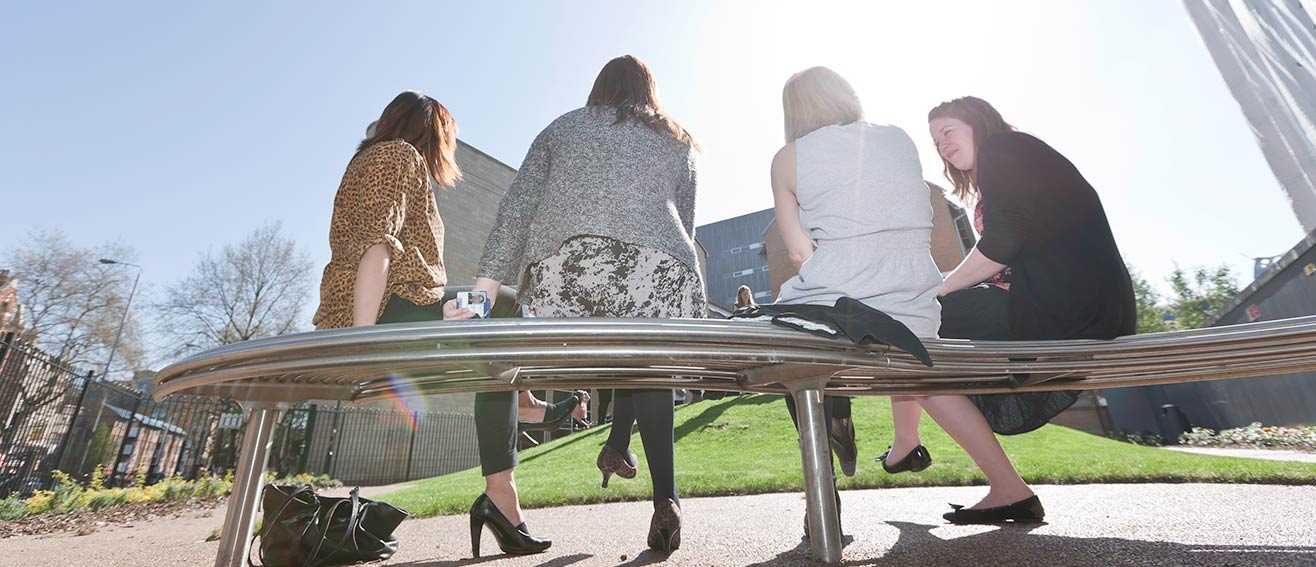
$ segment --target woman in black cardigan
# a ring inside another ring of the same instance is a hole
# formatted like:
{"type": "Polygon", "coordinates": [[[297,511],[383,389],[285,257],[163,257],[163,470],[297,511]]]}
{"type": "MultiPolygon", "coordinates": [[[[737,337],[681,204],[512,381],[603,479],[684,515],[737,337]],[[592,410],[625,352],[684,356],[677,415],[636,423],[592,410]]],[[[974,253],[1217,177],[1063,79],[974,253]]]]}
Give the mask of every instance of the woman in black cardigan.
{"type": "MultiPolygon", "coordinates": [[[[930,130],[958,201],[975,201],[975,223],[981,236],[977,246],[943,282],[941,337],[989,340],[1108,339],[1134,333],[1136,318],[1132,284],[1098,195],[1069,160],[1036,137],[1015,131],[989,103],[974,97],[964,97],[937,106],[929,114],[930,130]]],[[[1014,434],[1035,430],[1075,401],[1075,391],[981,396],[934,396],[919,399],[923,407],[970,455],[987,476],[991,488],[984,499],[971,507],[959,507],[944,516],[953,523],[992,523],[1004,521],[1040,521],[1044,514],[1040,501],[1015,470],[993,433],[1014,434]]],[[[903,455],[920,455],[897,445],[887,459],[898,462],[903,455]]]]}

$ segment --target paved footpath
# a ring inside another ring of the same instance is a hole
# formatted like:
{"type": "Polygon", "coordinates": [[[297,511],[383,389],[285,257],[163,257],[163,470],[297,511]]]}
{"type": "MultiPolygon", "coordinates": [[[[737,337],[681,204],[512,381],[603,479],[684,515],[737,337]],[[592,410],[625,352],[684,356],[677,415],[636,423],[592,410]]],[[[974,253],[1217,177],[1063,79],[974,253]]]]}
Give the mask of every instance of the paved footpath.
{"type": "Polygon", "coordinates": [[[1281,461],[1316,463],[1316,453],[1292,450],[1272,449],[1248,449],[1184,446],[1166,446],[1164,449],[1173,451],[1206,455],[1281,461]]]}
{"type": "MultiPolygon", "coordinates": [[[[843,491],[843,523],[846,545],[841,566],[941,566],[966,565],[1069,566],[1316,566],[1316,486],[1149,484],[1143,485],[1037,486],[1050,522],[1036,526],[949,526],[940,519],[947,502],[970,503],[985,492],[983,487],[964,487],[843,491]]],[[[816,565],[800,535],[805,503],[797,493],[754,496],[686,499],[682,548],[667,558],[644,549],[650,506],[646,503],[622,503],[532,510],[527,514],[535,532],[556,540],[547,554],[523,557],[499,556],[494,540],[486,531],[482,559],[471,559],[466,515],[406,521],[399,530],[402,551],[384,564],[391,567],[508,566],[567,567],[603,565],[754,566],[816,565]]],[[[31,567],[103,566],[110,567],[212,566],[217,543],[202,541],[222,521],[222,509],[211,514],[197,513],[125,527],[103,528],[93,535],[12,538],[0,541],[0,565],[31,567]]]]}

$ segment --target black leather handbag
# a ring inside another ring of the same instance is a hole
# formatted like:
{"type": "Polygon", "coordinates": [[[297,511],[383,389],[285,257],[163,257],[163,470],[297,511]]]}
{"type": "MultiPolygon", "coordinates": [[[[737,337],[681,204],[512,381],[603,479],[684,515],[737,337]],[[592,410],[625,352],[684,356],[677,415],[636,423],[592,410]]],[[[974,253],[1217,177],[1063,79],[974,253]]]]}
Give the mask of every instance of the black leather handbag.
{"type": "MultiPolygon", "coordinates": [[[[278,486],[267,483],[262,494],[263,517],[261,530],[253,539],[259,538],[259,557],[263,567],[332,567],[390,558],[398,549],[399,543],[392,533],[409,514],[397,507],[359,497],[355,487],[346,498],[318,496],[310,485],[295,486],[278,486]]],[[[255,566],[248,557],[248,566],[255,566]]]]}

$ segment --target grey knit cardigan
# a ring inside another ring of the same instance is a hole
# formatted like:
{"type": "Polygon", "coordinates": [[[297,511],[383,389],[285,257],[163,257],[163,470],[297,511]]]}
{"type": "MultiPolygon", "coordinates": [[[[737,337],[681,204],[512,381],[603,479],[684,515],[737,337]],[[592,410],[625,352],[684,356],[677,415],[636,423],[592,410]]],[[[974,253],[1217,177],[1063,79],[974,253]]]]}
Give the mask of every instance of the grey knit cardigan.
{"type": "Polygon", "coordinates": [[[613,107],[584,107],[562,115],[536,136],[513,183],[501,201],[497,219],[484,248],[478,275],[523,289],[529,265],[553,255],[570,238],[581,235],[601,236],[666,252],[699,274],[693,238],[697,177],[692,147],[633,120],[614,125],[617,113],[613,107]]]}

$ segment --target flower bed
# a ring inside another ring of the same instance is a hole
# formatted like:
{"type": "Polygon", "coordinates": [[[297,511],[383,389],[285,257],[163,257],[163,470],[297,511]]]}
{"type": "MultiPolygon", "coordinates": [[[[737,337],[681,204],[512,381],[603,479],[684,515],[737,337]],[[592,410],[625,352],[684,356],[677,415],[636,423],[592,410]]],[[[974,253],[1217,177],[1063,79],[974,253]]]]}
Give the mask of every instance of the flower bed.
{"type": "Polygon", "coordinates": [[[1222,430],[1218,432],[1205,428],[1195,428],[1180,437],[1180,444],[1199,446],[1238,447],[1316,451],[1316,426],[1281,427],[1273,426],[1264,426],[1256,421],[1245,427],[1222,430]]]}
{"type": "MultiPolygon", "coordinates": [[[[119,488],[104,487],[102,470],[98,468],[84,486],[61,471],[53,472],[55,483],[53,490],[39,490],[26,499],[11,497],[0,501],[0,522],[10,522],[34,516],[66,515],[81,511],[94,513],[133,504],[199,500],[208,501],[228,494],[232,487],[232,474],[202,477],[195,480],[184,480],[180,478],[167,478],[152,485],[145,485],[145,474],[139,474],[131,486],[119,488]]],[[[292,485],[311,484],[317,488],[331,488],[341,486],[341,482],[331,479],[327,476],[295,475],[276,480],[272,474],[266,477],[265,481],[292,485]]]]}

